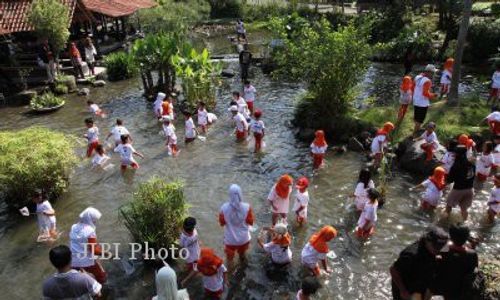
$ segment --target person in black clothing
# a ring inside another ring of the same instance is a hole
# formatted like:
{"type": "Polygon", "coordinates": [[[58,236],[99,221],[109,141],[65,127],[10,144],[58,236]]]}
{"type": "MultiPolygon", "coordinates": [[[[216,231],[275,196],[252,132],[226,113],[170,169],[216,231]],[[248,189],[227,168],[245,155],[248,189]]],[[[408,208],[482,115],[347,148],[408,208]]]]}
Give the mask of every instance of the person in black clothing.
{"type": "Polygon", "coordinates": [[[56,73],[56,68],[55,57],[52,48],[47,39],[44,39],[38,51],[38,62],[39,66],[46,68],[48,80],[49,83],[53,83],[55,79],[56,73]]]}
{"type": "Polygon", "coordinates": [[[463,221],[467,220],[468,216],[468,209],[471,205],[474,194],[473,189],[475,174],[475,165],[467,159],[467,148],[462,145],[457,146],[455,151],[456,155],[454,162],[447,177],[447,183],[454,183],[453,188],[448,195],[447,200],[446,213],[449,215],[453,207],[460,206],[463,221]]]}
{"type": "Polygon", "coordinates": [[[241,76],[242,80],[246,80],[248,77],[248,69],[249,69],[252,57],[252,56],[251,52],[246,49],[243,49],[239,54],[239,61],[241,69],[241,76]]]}
{"type": "Polygon", "coordinates": [[[431,229],[416,242],[407,247],[402,251],[397,259],[390,268],[390,272],[392,279],[392,291],[393,299],[398,300],[409,300],[413,297],[423,297],[428,289],[430,288],[436,273],[437,264],[436,257],[441,249],[448,242],[448,234],[440,228],[435,227],[431,229]]]}
{"type": "Polygon", "coordinates": [[[473,291],[472,285],[475,277],[475,271],[478,266],[478,254],[473,250],[466,246],[466,242],[470,239],[470,232],[468,227],[464,226],[450,226],[449,233],[452,243],[447,250],[441,253],[442,258],[438,264],[438,274],[435,282],[437,286],[433,292],[434,294],[441,295],[447,300],[462,300],[473,299],[472,293],[473,291]]]}

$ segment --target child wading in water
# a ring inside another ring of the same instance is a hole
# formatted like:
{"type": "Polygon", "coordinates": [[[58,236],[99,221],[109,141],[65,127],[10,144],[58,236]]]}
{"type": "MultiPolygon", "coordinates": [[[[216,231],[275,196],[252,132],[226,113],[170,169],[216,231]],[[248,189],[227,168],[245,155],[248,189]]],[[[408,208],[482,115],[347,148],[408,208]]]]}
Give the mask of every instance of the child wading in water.
{"type": "Polygon", "coordinates": [[[198,261],[194,266],[193,271],[183,280],[181,285],[185,286],[189,279],[195,275],[198,272],[202,274],[202,279],[206,298],[211,299],[220,299],[224,291],[224,287],[227,283],[227,269],[223,263],[223,260],[216,255],[213,249],[209,248],[202,248],[200,252],[200,257],[198,261]]]}
{"type": "Polygon", "coordinates": [[[250,81],[246,80],[244,82],[244,87],[243,92],[244,98],[247,104],[249,110],[252,115],[254,112],[254,104],[256,96],[256,92],[257,92],[254,86],[250,84],[250,81]]]}
{"type": "Polygon", "coordinates": [[[133,157],[133,155],[136,155],[142,158],[144,158],[144,156],[140,153],[135,150],[130,143],[130,140],[128,135],[122,135],[121,138],[122,144],[118,145],[114,150],[115,153],[119,153],[121,158],[121,170],[124,171],[126,170],[128,166],[130,166],[134,169],[138,169],[139,168],[139,164],[137,163],[133,157]]]}
{"type": "Polygon", "coordinates": [[[380,193],[374,188],[370,188],[368,191],[368,200],[364,206],[363,210],[358,220],[356,231],[357,238],[368,238],[374,233],[377,220],[378,197],[380,197],[380,193]]]}
{"type": "Polygon", "coordinates": [[[263,140],[265,133],[265,127],[264,123],[261,119],[262,113],[260,110],[256,110],[254,115],[255,119],[251,122],[250,126],[250,130],[253,134],[255,139],[255,148],[254,152],[257,153],[261,151],[262,147],[263,140]]]}
{"type": "Polygon", "coordinates": [[[492,76],[492,80],[491,87],[490,95],[488,99],[487,103],[491,103],[489,102],[492,101],[492,105],[496,105],[498,100],[500,99],[500,63],[497,62],[496,69],[492,76]]]}
{"type": "Polygon", "coordinates": [[[320,283],[318,281],[315,277],[308,277],[303,280],[301,284],[301,288],[298,292],[296,296],[296,300],[313,300],[312,296],[314,296],[321,287],[320,283]]]}
{"type": "Polygon", "coordinates": [[[414,140],[415,141],[424,140],[424,143],[421,144],[420,147],[424,152],[426,157],[426,161],[431,161],[433,157],[434,151],[438,149],[439,145],[439,141],[438,141],[436,133],[434,132],[436,127],[435,123],[430,121],[427,125],[426,129],[422,135],[414,140]]]}
{"type": "Polygon", "coordinates": [[[379,129],[375,137],[372,141],[371,148],[372,156],[374,159],[374,164],[373,164],[375,169],[379,167],[382,161],[384,154],[384,149],[387,145],[389,141],[389,135],[394,128],[394,124],[390,122],[386,122],[383,126],[383,128],[379,129]]]}
{"type": "Polygon", "coordinates": [[[292,191],[293,179],[290,175],[282,175],[278,181],[272,188],[267,198],[272,208],[272,221],[273,227],[277,222],[279,218],[282,218],[286,224],[286,222],[289,209],[289,199],[291,191],[292,191]]]}
{"type": "Polygon", "coordinates": [[[83,135],[85,136],[83,137],[87,138],[88,144],[86,155],[89,159],[91,157],[93,152],[96,148],[99,143],[99,129],[94,125],[94,121],[92,118],[88,118],[86,119],[85,120],[85,124],[87,128],[87,133],[83,135]]]}
{"type": "Polygon", "coordinates": [[[409,104],[411,104],[413,96],[413,81],[411,77],[412,76],[404,76],[400,88],[400,107],[398,113],[398,124],[402,122],[404,118],[408,108],[409,104]]]}
{"type": "Polygon", "coordinates": [[[167,116],[162,117],[163,123],[163,131],[166,138],[165,146],[166,145],[168,149],[168,155],[171,155],[175,157],[177,154],[177,137],[175,133],[175,128],[171,121],[171,118],[167,116]]]}
{"type": "Polygon", "coordinates": [[[476,162],[476,178],[480,183],[484,183],[490,175],[492,167],[495,163],[495,159],[493,154],[494,146],[491,141],[486,141],[483,145],[483,152],[477,157],[476,162]]]}
{"type": "Polygon", "coordinates": [[[192,118],[192,114],[186,111],[182,114],[184,114],[185,120],[185,143],[187,144],[193,142],[198,134],[196,127],[192,118]]]}
{"type": "Polygon", "coordinates": [[[124,135],[129,135],[130,140],[132,141],[132,139],[128,130],[123,125],[123,120],[119,119],[116,120],[116,125],[112,128],[110,132],[106,138],[106,142],[112,135],[115,143],[115,147],[119,145],[121,142],[121,136],[124,135]]]}
{"type": "Polygon", "coordinates": [[[195,229],[196,225],[196,219],[192,217],[187,217],[183,222],[183,228],[180,237],[180,246],[188,251],[189,255],[186,259],[187,269],[189,271],[193,270],[194,266],[197,262],[199,258],[200,254],[200,248],[197,230],[195,229]]]}
{"type": "Polygon", "coordinates": [[[93,114],[94,116],[106,118],[106,114],[102,111],[100,107],[92,101],[90,100],[88,100],[87,103],[88,109],[89,107],[89,112],[93,114]]]}
{"type": "Polygon", "coordinates": [[[456,140],[455,139],[451,139],[448,143],[446,148],[446,152],[443,156],[440,162],[442,167],[445,171],[446,175],[450,172],[450,170],[454,163],[455,159],[455,150],[458,144],[456,140]]]}
{"type": "Polygon", "coordinates": [[[306,177],[302,177],[297,180],[296,187],[297,188],[296,199],[293,209],[296,215],[296,219],[297,223],[301,226],[307,222],[307,211],[309,200],[309,195],[307,189],[309,185],[309,181],[306,177]]]}
{"type": "Polygon", "coordinates": [[[47,199],[43,200],[43,194],[41,190],[36,190],[33,197],[33,201],[36,205],[36,210],[38,222],[39,232],[38,236],[37,241],[40,242],[57,239],[58,235],[56,227],[56,221],[55,212],[50,203],[47,199]]]}
{"type": "Polygon", "coordinates": [[[206,134],[208,130],[208,113],[205,107],[205,103],[203,102],[199,102],[197,114],[197,118],[198,126],[200,127],[203,134],[206,134]]]}
{"type": "Polygon", "coordinates": [[[232,119],[234,122],[236,128],[235,129],[236,141],[239,142],[245,141],[247,136],[248,128],[248,123],[245,117],[238,111],[238,106],[234,105],[230,107],[230,110],[232,114],[232,119]]]}
{"type": "Polygon", "coordinates": [[[494,178],[494,183],[495,185],[491,192],[490,197],[487,204],[488,204],[488,219],[490,223],[493,223],[495,218],[500,212],[500,174],[498,173],[497,173],[494,178]]]}
{"type": "Polygon", "coordinates": [[[353,196],[355,197],[355,203],[357,212],[362,212],[365,205],[368,201],[368,190],[375,188],[374,182],[371,179],[371,173],[369,169],[365,168],[360,171],[358,178],[358,182],[355,189],[353,196]]]}
{"type": "Polygon", "coordinates": [[[92,160],[92,168],[99,168],[104,169],[105,164],[109,161],[110,157],[109,156],[105,154],[105,150],[102,144],[98,144],[96,148],[96,153],[94,156],[92,160]]]}
{"type": "Polygon", "coordinates": [[[318,130],[315,134],[315,138],[311,145],[310,144],[311,151],[313,158],[313,169],[317,169],[323,166],[324,164],[323,159],[324,161],[324,156],[328,147],[328,145],[326,142],[324,132],[323,130],[318,130]]]}
{"type": "Polygon", "coordinates": [[[331,272],[328,267],[327,262],[327,256],[329,249],[328,242],[334,239],[337,235],[336,229],[331,226],[324,226],[320,231],[316,233],[311,237],[309,241],[304,247],[301,253],[302,264],[306,267],[316,276],[320,276],[320,270],[319,263],[321,262],[325,272],[329,274],[331,272]]]}
{"type": "Polygon", "coordinates": [[[272,262],[277,265],[285,265],[290,263],[292,259],[292,253],[290,249],[291,237],[288,232],[286,224],[280,222],[276,224],[273,228],[269,230],[271,232],[272,238],[271,242],[265,244],[261,237],[258,238],[258,244],[264,249],[266,253],[270,254],[272,262]]]}
{"type": "Polygon", "coordinates": [[[434,210],[438,205],[443,195],[443,191],[446,186],[445,178],[446,172],[444,168],[440,167],[436,167],[433,172],[433,175],[418,185],[410,189],[410,191],[423,187],[425,190],[421,197],[421,208],[425,210],[434,210]]]}

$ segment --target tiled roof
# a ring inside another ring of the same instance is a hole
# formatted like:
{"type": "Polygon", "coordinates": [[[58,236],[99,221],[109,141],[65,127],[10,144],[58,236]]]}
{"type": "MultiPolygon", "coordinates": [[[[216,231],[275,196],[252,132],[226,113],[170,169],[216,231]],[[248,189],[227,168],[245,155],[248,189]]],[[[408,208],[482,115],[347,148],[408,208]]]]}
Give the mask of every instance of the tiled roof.
{"type": "Polygon", "coordinates": [[[131,15],[139,9],[144,8],[149,8],[153,7],[157,5],[157,3],[151,0],[82,0],[83,4],[88,10],[108,16],[113,17],[119,17],[131,15]]]}
{"type": "Polygon", "coordinates": [[[113,2],[121,3],[121,4],[129,6],[136,7],[137,9],[150,8],[156,6],[157,4],[155,1],[151,0],[113,0],[113,2]]]}
{"type": "MultiPolygon", "coordinates": [[[[0,34],[5,34],[19,32],[31,31],[35,28],[27,21],[27,15],[33,1],[31,0],[0,0],[0,34]]],[[[75,6],[77,0],[61,0],[62,3],[66,5],[69,9],[70,20],[72,18],[75,6]]]]}

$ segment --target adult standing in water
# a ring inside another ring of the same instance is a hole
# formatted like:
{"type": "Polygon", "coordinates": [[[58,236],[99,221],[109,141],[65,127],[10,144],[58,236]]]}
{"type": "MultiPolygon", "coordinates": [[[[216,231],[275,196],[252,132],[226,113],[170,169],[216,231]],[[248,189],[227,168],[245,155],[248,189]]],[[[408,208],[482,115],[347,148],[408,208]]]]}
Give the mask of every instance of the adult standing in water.
{"type": "Polygon", "coordinates": [[[71,266],[75,269],[81,269],[88,273],[92,274],[97,281],[102,284],[106,282],[107,275],[101,264],[97,261],[95,257],[103,254],[103,251],[97,241],[96,230],[96,224],[102,215],[98,210],[92,207],[87,207],[79,216],[79,222],[73,225],[70,232],[70,246],[72,254],[72,262],[71,266]]]}
{"type": "Polygon", "coordinates": [[[392,294],[394,300],[401,300],[422,299],[426,292],[430,287],[437,269],[436,257],[448,241],[448,234],[440,228],[433,228],[420,238],[420,239],[404,249],[400,254],[398,258],[390,268],[390,272],[392,279],[392,294]]]}
{"type": "Polygon", "coordinates": [[[466,221],[468,217],[468,209],[472,204],[474,193],[473,188],[475,176],[475,166],[467,157],[467,148],[463,145],[456,146],[455,155],[455,160],[447,177],[447,183],[453,183],[453,187],[447,198],[446,214],[447,212],[448,216],[451,212],[453,207],[460,206],[463,221],[466,221]]]}
{"type": "Polygon", "coordinates": [[[416,76],[414,82],[413,104],[414,106],[414,129],[413,134],[415,138],[417,136],[421,126],[424,122],[427,114],[428,108],[430,105],[430,101],[437,96],[431,91],[432,87],[432,79],[436,69],[434,65],[430,64],[425,67],[424,72],[416,76]]]}
{"type": "Polygon", "coordinates": [[[246,80],[248,77],[248,71],[251,63],[252,57],[252,53],[246,48],[248,47],[244,47],[242,51],[240,51],[239,56],[239,60],[241,71],[241,76],[242,80],[246,80]]]}

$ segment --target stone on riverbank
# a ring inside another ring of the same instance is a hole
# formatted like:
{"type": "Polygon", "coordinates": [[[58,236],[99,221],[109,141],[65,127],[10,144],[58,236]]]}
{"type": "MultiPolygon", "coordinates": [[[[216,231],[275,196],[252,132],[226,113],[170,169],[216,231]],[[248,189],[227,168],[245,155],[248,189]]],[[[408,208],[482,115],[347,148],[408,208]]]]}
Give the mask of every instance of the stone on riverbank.
{"type": "Polygon", "coordinates": [[[81,96],[88,96],[90,94],[90,90],[87,88],[83,88],[78,90],[78,95],[81,96]]]}
{"type": "Polygon", "coordinates": [[[420,146],[424,141],[413,142],[412,138],[408,138],[403,141],[399,143],[396,152],[397,156],[399,160],[399,164],[401,168],[414,174],[426,176],[432,174],[434,168],[439,165],[439,161],[447,150],[444,147],[440,145],[440,147],[435,151],[433,160],[427,162],[425,159],[425,154],[421,148],[420,150],[420,146]]]}
{"type": "Polygon", "coordinates": [[[95,87],[104,87],[106,84],[107,83],[103,80],[97,80],[91,84],[95,87]]]}
{"type": "Polygon", "coordinates": [[[229,69],[225,69],[221,71],[221,75],[222,77],[231,78],[235,76],[235,72],[233,70],[229,69]]]}

